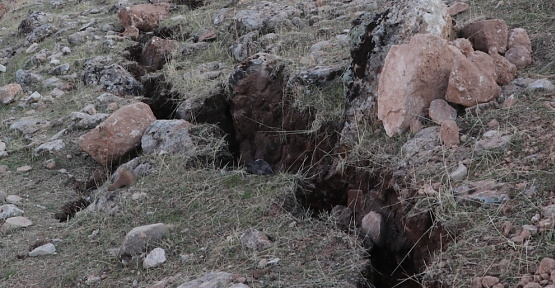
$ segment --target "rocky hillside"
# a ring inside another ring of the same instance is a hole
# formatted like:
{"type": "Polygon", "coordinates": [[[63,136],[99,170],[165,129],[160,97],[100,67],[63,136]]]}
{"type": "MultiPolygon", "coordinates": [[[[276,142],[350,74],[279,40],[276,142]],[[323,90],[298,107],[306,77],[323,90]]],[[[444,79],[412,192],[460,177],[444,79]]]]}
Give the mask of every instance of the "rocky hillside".
{"type": "Polygon", "coordinates": [[[555,159],[555,53],[554,3],[539,0],[490,3],[486,1],[399,0],[308,1],[138,0],[10,0],[0,3],[0,251],[0,287],[546,287],[555,286],[554,242],[555,192],[553,166],[555,159]]]}

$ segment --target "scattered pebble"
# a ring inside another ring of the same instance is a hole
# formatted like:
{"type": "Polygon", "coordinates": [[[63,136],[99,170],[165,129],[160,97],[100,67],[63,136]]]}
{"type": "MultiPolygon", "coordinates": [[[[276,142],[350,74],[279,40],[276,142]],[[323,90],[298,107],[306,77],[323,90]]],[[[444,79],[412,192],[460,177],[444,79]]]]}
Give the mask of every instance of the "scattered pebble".
{"type": "Polygon", "coordinates": [[[33,169],[32,168],[32,167],[27,165],[25,166],[18,167],[16,171],[19,172],[27,172],[33,169]]]}
{"type": "Polygon", "coordinates": [[[16,195],[10,195],[6,197],[6,202],[10,204],[20,204],[22,199],[22,198],[16,195]]]}
{"type": "Polygon", "coordinates": [[[48,244],[45,244],[36,248],[30,252],[29,253],[28,255],[31,257],[41,256],[48,255],[53,255],[57,254],[55,246],[51,243],[46,243],[48,244]]]}
{"type": "Polygon", "coordinates": [[[162,264],[166,261],[165,250],[161,248],[155,248],[147,255],[143,261],[143,266],[145,269],[152,268],[156,267],[162,264]]]}

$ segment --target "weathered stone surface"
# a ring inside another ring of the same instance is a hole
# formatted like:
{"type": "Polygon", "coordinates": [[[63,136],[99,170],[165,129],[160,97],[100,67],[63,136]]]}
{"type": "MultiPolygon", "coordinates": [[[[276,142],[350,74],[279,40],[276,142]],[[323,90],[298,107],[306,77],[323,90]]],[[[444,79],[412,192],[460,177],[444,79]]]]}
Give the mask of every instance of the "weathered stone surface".
{"type": "Polygon", "coordinates": [[[50,121],[46,120],[39,119],[31,117],[22,117],[11,124],[9,128],[11,130],[17,130],[19,131],[25,135],[31,135],[42,129],[50,126],[50,121]]]}
{"type": "Polygon", "coordinates": [[[490,55],[495,65],[496,75],[496,83],[501,86],[509,83],[514,80],[515,74],[516,76],[517,67],[513,64],[506,58],[502,56],[495,52],[491,52],[490,55]]]}
{"type": "Polygon", "coordinates": [[[531,53],[532,52],[532,48],[530,39],[525,29],[521,28],[516,28],[509,31],[508,42],[508,48],[511,48],[517,46],[522,46],[531,53]]]}
{"type": "Polygon", "coordinates": [[[385,224],[381,214],[376,212],[372,211],[365,215],[362,219],[361,224],[361,230],[365,233],[366,237],[370,237],[370,238],[377,246],[381,247],[385,238],[384,234],[385,224]]]}
{"type": "MultiPolygon", "coordinates": [[[[16,205],[12,204],[6,204],[1,206],[0,207],[0,220],[1,220],[12,217],[21,216],[24,214],[24,211],[18,208],[16,205]]],[[[2,201],[0,201],[0,202],[4,202],[2,201]]]]}
{"type": "Polygon", "coordinates": [[[144,154],[161,153],[183,153],[195,147],[189,133],[189,129],[193,124],[183,120],[156,120],[146,130],[141,139],[141,144],[144,154]]]}
{"type": "Polygon", "coordinates": [[[39,26],[33,30],[31,34],[29,34],[26,38],[27,43],[34,43],[39,42],[43,40],[47,37],[57,32],[58,28],[56,26],[47,23],[39,26]]]}
{"type": "Polygon", "coordinates": [[[28,15],[26,19],[22,20],[18,27],[18,35],[28,34],[32,32],[38,27],[42,25],[53,21],[54,17],[50,14],[40,11],[34,11],[28,15]]]}
{"type": "Polygon", "coordinates": [[[245,10],[240,11],[233,17],[233,23],[234,27],[240,35],[253,31],[259,31],[263,34],[266,34],[270,32],[286,29],[289,27],[293,27],[292,18],[300,16],[302,12],[295,7],[273,2],[261,1],[255,3],[245,10]]]}
{"type": "Polygon", "coordinates": [[[114,61],[110,56],[106,57],[98,56],[100,57],[95,57],[84,63],[85,68],[82,76],[83,82],[87,85],[92,85],[99,86],[105,89],[109,92],[122,96],[127,95],[139,95],[143,93],[143,85],[139,82],[126,70],[122,66],[113,63],[114,61]]]}
{"type": "Polygon", "coordinates": [[[551,274],[552,271],[555,271],[555,260],[551,258],[543,258],[538,268],[538,274],[542,274],[546,273],[547,274],[551,274]]]}
{"type": "Polygon", "coordinates": [[[160,223],[136,227],[129,231],[124,239],[118,255],[123,261],[128,261],[135,256],[139,254],[144,252],[147,244],[155,242],[168,235],[170,232],[168,228],[164,223],[160,223]]]}
{"type": "Polygon", "coordinates": [[[471,52],[474,52],[474,50],[472,46],[472,44],[468,39],[464,38],[458,38],[454,40],[449,42],[449,44],[457,48],[461,51],[461,53],[467,57],[469,56],[471,52]]]}
{"type": "Polygon", "coordinates": [[[149,67],[154,70],[158,70],[162,68],[165,63],[171,58],[172,53],[178,46],[177,41],[173,40],[164,39],[154,36],[146,44],[143,52],[139,61],[140,65],[149,67]]]}
{"type": "Polygon", "coordinates": [[[517,68],[524,68],[530,65],[532,62],[531,54],[529,50],[523,46],[518,45],[520,46],[514,46],[510,48],[510,49],[506,51],[505,56],[509,62],[513,63],[517,68]]]}
{"type": "Polygon", "coordinates": [[[402,0],[390,2],[392,7],[386,7],[378,13],[374,12],[364,13],[357,18],[354,26],[350,31],[352,61],[343,78],[347,90],[346,99],[345,123],[341,133],[341,144],[348,146],[357,141],[357,131],[362,131],[364,123],[375,123],[377,119],[377,88],[384,61],[391,46],[409,43],[413,35],[420,33],[428,33],[446,40],[454,34],[452,27],[452,20],[443,1],[439,0],[432,0],[412,1],[402,0]]]}
{"type": "Polygon", "coordinates": [[[440,138],[444,145],[448,146],[459,145],[460,143],[459,135],[459,131],[457,123],[453,120],[447,120],[443,121],[440,127],[440,138]]]}
{"type": "Polygon", "coordinates": [[[483,287],[493,287],[491,288],[495,287],[493,286],[499,283],[499,279],[497,277],[489,276],[484,276],[481,282],[483,287]]]}
{"type": "Polygon", "coordinates": [[[442,124],[446,120],[455,120],[457,116],[457,112],[455,108],[448,104],[448,102],[442,99],[438,99],[431,101],[428,113],[429,117],[438,124],[442,124]]]}
{"type": "Polygon", "coordinates": [[[13,83],[4,86],[0,88],[0,100],[2,104],[8,104],[13,102],[22,94],[23,90],[20,84],[13,83]]]}
{"type": "Polygon", "coordinates": [[[39,156],[45,153],[53,153],[57,151],[61,150],[65,147],[65,143],[62,139],[58,139],[58,140],[51,141],[40,145],[34,150],[35,154],[35,156],[39,156]]]}
{"type": "Polygon", "coordinates": [[[178,286],[177,288],[197,288],[201,287],[210,288],[221,288],[226,287],[232,282],[233,276],[231,273],[223,272],[211,272],[207,274],[194,280],[189,281],[178,286]]]}
{"type": "Polygon", "coordinates": [[[122,33],[125,36],[132,34],[134,29],[144,32],[150,32],[157,28],[159,21],[168,17],[170,5],[165,3],[155,5],[149,4],[141,4],[125,7],[119,10],[118,16],[126,30],[122,33]]]}
{"type": "Polygon", "coordinates": [[[27,218],[22,216],[19,216],[15,217],[7,218],[5,222],[0,229],[0,232],[5,233],[9,232],[16,229],[23,228],[31,226],[33,222],[27,218]]]}
{"type": "Polygon", "coordinates": [[[153,249],[145,258],[143,261],[143,268],[147,269],[152,268],[159,266],[165,262],[166,260],[165,250],[161,248],[157,247],[158,248],[153,249]]]}
{"type": "Polygon", "coordinates": [[[409,126],[412,119],[420,115],[424,117],[425,111],[433,100],[443,98],[445,94],[452,64],[452,60],[455,54],[453,50],[448,47],[447,41],[430,34],[418,34],[413,37],[408,44],[392,46],[385,60],[378,86],[378,119],[382,120],[386,133],[391,136],[404,132],[409,126]]]}
{"type": "Polygon", "coordinates": [[[487,20],[471,23],[465,26],[461,31],[463,36],[471,41],[475,50],[480,50],[484,52],[489,53],[492,48],[502,54],[507,51],[508,35],[508,28],[504,20],[498,19],[493,19],[491,20],[487,20]]]}
{"type": "Polygon", "coordinates": [[[450,75],[447,90],[445,97],[447,101],[463,105],[469,107],[482,103],[488,102],[501,94],[501,89],[496,82],[495,65],[490,56],[480,51],[475,51],[467,58],[462,55],[456,55],[453,61],[453,68],[450,75]]]}
{"type": "Polygon", "coordinates": [[[255,250],[263,250],[268,248],[272,246],[272,243],[265,234],[253,228],[251,228],[242,234],[240,238],[242,245],[255,250]]]}
{"type": "Polygon", "coordinates": [[[21,87],[24,91],[29,91],[35,90],[36,87],[42,83],[43,77],[40,75],[27,70],[20,69],[16,71],[16,81],[21,87]]]}
{"type": "Polygon", "coordinates": [[[140,145],[141,138],[145,130],[156,120],[149,106],[143,103],[134,103],[122,107],[94,129],[80,137],[78,142],[81,149],[93,157],[99,163],[103,165],[110,165],[119,161],[122,157],[131,152],[140,145]]]}
{"type": "Polygon", "coordinates": [[[31,257],[34,257],[48,255],[53,255],[57,254],[55,246],[51,243],[47,243],[47,244],[42,245],[34,249],[30,252],[27,254],[31,257]]]}

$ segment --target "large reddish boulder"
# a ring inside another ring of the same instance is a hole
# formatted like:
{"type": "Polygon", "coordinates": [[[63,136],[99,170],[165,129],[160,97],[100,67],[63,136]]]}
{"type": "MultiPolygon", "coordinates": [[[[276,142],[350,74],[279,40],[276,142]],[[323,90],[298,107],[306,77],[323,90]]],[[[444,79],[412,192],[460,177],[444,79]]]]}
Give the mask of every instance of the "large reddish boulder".
{"type": "Polygon", "coordinates": [[[490,101],[501,94],[501,89],[496,82],[496,75],[495,64],[490,56],[480,51],[475,51],[470,54],[468,58],[464,57],[462,54],[456,55],[453,61],[453,67],[449,79],[447,91],[445,97],[447,101],[470,107],[480,103],[485,103],[490,101]]]}
{"type": "Polygon", "coordinates": [[[475,50],[480,50],[487,53],[494,47],[497,51],[502,54],[507,50],[508,34],[508,28],[504,20],[498,19],[493,19],[491,20],[487,20],[471,23],[465,26],[462,30],[462,36],[469,39],[472,43],[475,50]]]}
{"type": "Polygon", "coordinates": [[[447,85],[454,55],[457,53],[464,58],[454,47],[450,48],[446,40],[430,34],[418,34],[413,37],[408,44],[392,46],[386,58],[378,86],[378,117],[383,123],[387,135],[392,136],[403,132],[409,127],[412,119],[420,115],[424,116],[432,100],[443,98],[447,89],[447,85]]]}
{"type": "Polygon", "coordinates": [[[98,162],[103,165],[107,165],[116,164],[123,157],[132,152],[141,144],[141,137],[145,131],[156,119],[148,105],[140,102],[124,106],[115,112],[99,125],[89,132],[79,137],[78,143],[82,150],[86,152],[98,162]]]}
{"type": "Polygon", "coordinates": [[[140,65],[149,67],[155,70],[161,69],[166,62],[171,56],[172,52],[178,47],[177,41],[164,39],[155,36],[147,42],[144,51],[141,56],[139,63],[140,65]]]}
{"type": "Polygon", "coordinates": [[[148,4],[140,4],[120,9],[118,16],[122,23],[125,29],[123,33],[124,36],[133,35],[139,31],[146,32],[150,32],[157,28],[159,21],[168,17],[170,5],[167,3],[161,3],[156,5],[148,4]]]}

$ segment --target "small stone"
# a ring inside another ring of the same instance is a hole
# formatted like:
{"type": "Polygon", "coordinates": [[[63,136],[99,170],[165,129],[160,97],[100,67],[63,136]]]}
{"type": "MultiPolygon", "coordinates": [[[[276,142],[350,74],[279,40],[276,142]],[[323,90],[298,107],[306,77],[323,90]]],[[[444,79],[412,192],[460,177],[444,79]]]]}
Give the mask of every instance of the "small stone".
{"type": "Polygon", "coordinates": [[[533,282],[531,282],[523,286],[523,288],[542,288],[542,287],[539,283],[533,282]]]}
{"type": "Polygon", "coordinates": [[[487,126],[491,128],[494,128],[499,126],[499,122],[495,119],[493,119],[487,123],[487,126]]]}
{"type": "Polygon", "coordinates": [[[519,235],[520,236],[516,236],[512,238],[511,237],[511,241],[512,241],[516,244],[523,244],[525,239],[523,238],[525,237],[523,237],[519,235]]]}
{"type": "Polygon", "coordinates": [[[450,174],[451,179],[455,180],[456,181],[460,181],[464,180],[467,176],[467,167],[461,162],[459,162],[459,165],[457,169],[450,174]]]}
{"type": "Polygon", "coordinates": [[[530,231],[526,230],[522,230],[520,234],[520,236],[521,236],[526,240],[530,239],[531,238],[531,234],[530,231]]]}
{"type": "Polygon", "coordinates": [[[154,224],[136,227],[129,231],[126,236],[122,244],[121,248],[119,252],[119,256],[122,260],[125,264],[135,256],[143,252],[147,244],[158,240],[164,237],[169,234],[169,229],[164,223],[158,223],[154,224]]]}
{"type": "Polygon", "coordinates": [[[147,193],[143,192],[136,192],[132,194],[132,199],[134,200],[138,200],[142,198],[147,197],[147,193]]]}
{"type": "Polygon", "coordinates": [[[155,248],[149,253],[143,261],[143,268],[147,269],[156,267],[162,264],[166,261],[165,250],[161,248],[155,248]]]}
{"type": "Polygon", "coordinates": [[[513,107],[516,103],[517,102],[515,97],[513,96],[515,95],[510,95],[503,103],[502,107],[506,109],[509,108],[513,107]]]}
{"type": "Polygon", "coordinates": [[[56,163],[54,159],[48,159],[50,160],[46,160],[44,164],[44,167],[49,170],[54,170],[56,167],[56,163]]]}
{"type": "Polygon", "coordinates": [[[261,259],[258,263],[258,268],[261,269],[265,268],[268,262],[268,260],[266,259],[261,259]]]}
{"type": "Polygon", "coordinates": [[[0,229],[0,232],[5,233],[20,228],[25,228],[32,225],[33,223],[32,221],[25,217],[21,216],[16,216],[18,217],[12,217],[7,219],[0,229]]]}
{"type": "Polygon", "coordinates": [[[87,277],[87,281],[86,279],[85,284],[89,285],[93,285],[92,284],[100,281],[103,279],[100,276],[96,275],[90,275],[87,277]]]}
{"type": "Polygon", "coordinates": [[[279,263],[280,259],[281,258],[275,258],[267,262],[267,266],[271,266],[276,265],[279,263]]]}
{"type": "Polygon", "coordinates": [[[528,85],[528,89],[536,91],[551,91],[555,90],[555,86],[552,82],[547,79],[539,79],[528,85]]]}
{"type": "Polygon", "coordinates": [[[30,252],[29,253],[28,255],[31,257],[41,256],[48,255],[53,255],[57,254],[55,246],[51,243],[46,243],[48,244],[45,244],[36,248],[30,252]]]}
{"type": "Polygon", "coordinates": [[[7,70],[6,66],[0,64],[0,72],[5,73],[7,70]]]}
{"type": "Polygon", "coordinates": [[[117,103],[115,102],[110,103],[108,104],[106,109],[109,111],[114,111],[118,109],[119,107],[117,103]]]}
{"type": "Polygon", "coordinates": [[[444,120],[440,128],[440,138],[443,143],[447,146],[460,145],[459,131],[457,123],[453,120],[444,120]]]}
{"type": "Polygon", "coordinates": [[[539,274],[548,273],[546,274],[551,274],[551,272],[555,270],[555,260],[551,258],[543,258],[542,261],[541,261],[537,271],[539,274]]]}
{"type": "Polygon", "coordinates": [[[532,225],[523,225],[523,230],[529,231],[531,235],[532,236],[533,236],[537,235],[538,229],[536,226],[532,225]]]}
{"type": "Polygon", "coordinates": [[[385,228],[385,223],[381,214],[373,211],[368,212],[363,218],[361,222],[361,229],[365,236],[372,240],[372,242],[381,247],[385,238],[385,234],[383,229],[385,228]]]}
{"type": "Polygon", "coordinates": [[[38,43],[34,43],[32,44],[27,48],[25,52],[27,53],[25,54],[30,54],[36,52],[39,47],[38,43]]]}
{"type": "Polygon", "coordinates": [[[22,198],[16,195],[9,195],[8,197],[7,195],[6,201],[7,203],[14,204],[20,204],[22,199],[22,198]]]}
{"type": "Polygon", "coordinates": [[[440,99],[434,99],[430,104],[429,111],[429,115],[432,120],[441,125],[445,120],[455,120],[457,116],[457,112],[456,109],[449,105],[446,100],[440,99]]]}
{"type": "Polygon", "coordinates": [[[46,143],[44,143],[39,146],[34,150],[35,154],[35,156],[39,156],[48,153],[52,154],[53,153],[61,150],[65,147],[65,143],[62,139],[58,139],[58,140],[51,141],[46,143]]]}
{"type": "Polygon", "coordinates": [[[19,172],[27,172],[33,169],[32,168],[32,167],[27,165],[25,166],[18,167],[16,171],[19,172]]]}
{"type": "Polygon", "coordinates": [[[513,226],[511,222],[509,221],[504,221],[502,228],[502,235],[506,237],[510,234],[511,231],[513,226]]]}
{"type": "Polygon", "coordinates": [[[240,238],[242,245],[255,250],[263,250],[272,246],[272,243],[265,234],[253,228],[250,228],[242,234],[240,238]]]}
{"type": "Polygon", "coordinates": [[[483,287],[489,288],[494,286],[495,285],[499,283],[499,279],[496,277],[490,276],[486,276],[484,277],[483,277],[481,282],[483,287]]]}
{"type": "Polygon", "coordinates": [[[508,60],[518,68],[524,68],[528,66],[532,63],[531,53],[523,46],[514,46],[507,50],[505,54],[505,58],[508,60]]]}
{"type": "Polygon", "coordinates": [[[0,220],[1,220],[12,217],[22,216],[24,213],[24,211],[20,209],[16,206],[12,204],[6,204],[1,206],[0,207],[0,220]]]}
{"type": "Polygon", "coordinates": [[[67,55],[71,53],[71,48],[66,46],[64,46],[61,51],[63,54],[63,55],[67,55]]]}
{"type": "Polygon", "coordinates": [[[181,261],[186,263],[189,262],[193,261],[194,259],[194,254],[182,254],[179,256],[181,261]]]}
{"type": "Polygon", "coordinates": [[[88,104],[90,105],[86,105],[82,110],[81,108],[80,112],[86,113],[90,115],[93,115],[97,113],[96,109],[94,104],[88,104]]]}
{"type": "Polygon", "coordinates": [[[482,283],[481,285],[482,277],[476,277],[472,279],[471,284],[471,288],[482,288],[482,283]]]}

